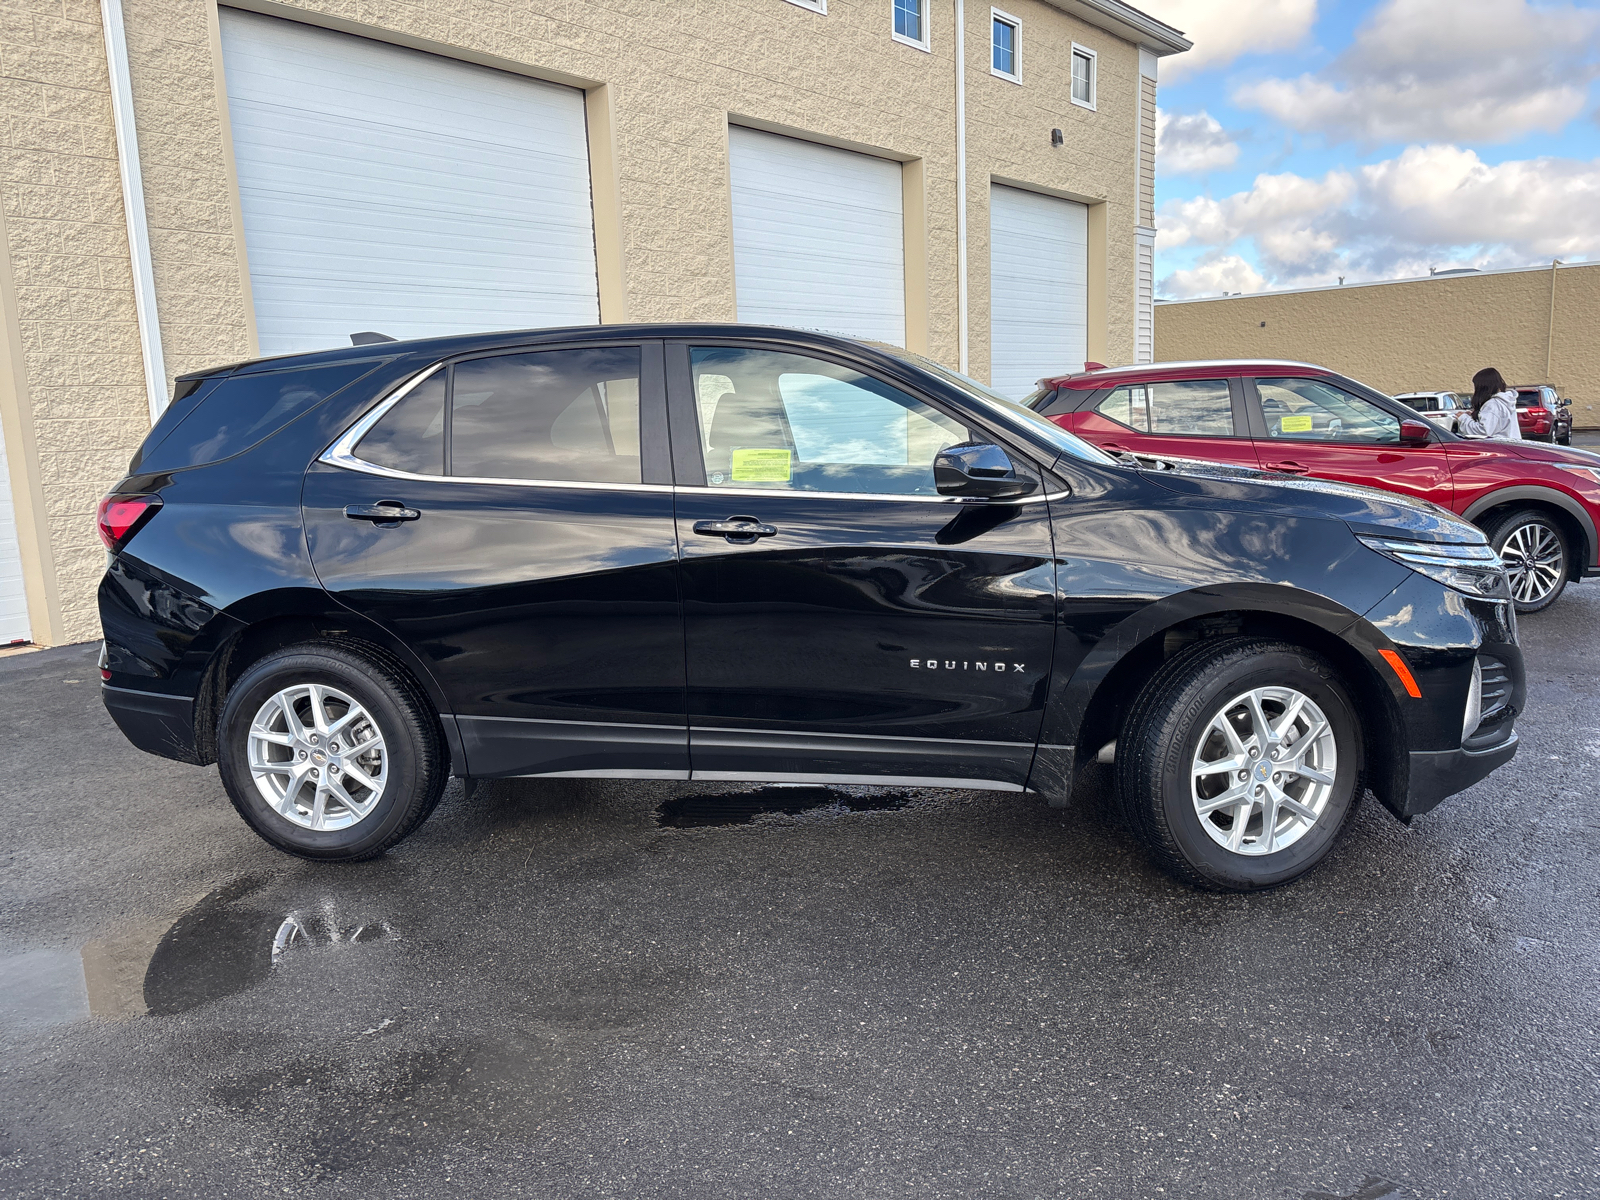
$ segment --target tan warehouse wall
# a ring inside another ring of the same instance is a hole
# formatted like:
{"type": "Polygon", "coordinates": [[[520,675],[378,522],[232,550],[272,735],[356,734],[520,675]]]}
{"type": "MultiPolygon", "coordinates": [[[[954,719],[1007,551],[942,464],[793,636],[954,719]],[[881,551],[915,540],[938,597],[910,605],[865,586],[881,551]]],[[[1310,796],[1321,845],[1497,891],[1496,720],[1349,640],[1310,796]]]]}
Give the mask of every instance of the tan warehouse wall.
{"type": "MultiPolygon", "coordinates": [[[[907,162],[908,231],[908,342],[952,364],[957,358],[953,3],[931,3],[931,54],[890,39],[890,0],[832,0],[824,16],[780,0],[620,0],[602,7],[537,0],[314,0],[293,4],[245,0],[244,6],[585,88],[588,101],[603,320],[732,319],[735,315],[726,149],[729,119],[881,153],[907,162]]],[[[103,560],[90,520],[96,499],[115,481],[148,425],[99,7],[93,0],[15,0],[0,23],[0,116],[5,117],[0,292],[11,369],[0,372],[0,405],[22,530],[35,640],[53,642],[98,636],[93,593],[103,560]]],[[[1022,86],[988,72],[989,8],[967,5],[970,369],[988,376],[988,185],[993,178],[1091,203],[1090,357],[1129,362],[1133,352],[1139,49],[1038,0],[1009,0],[1023,27],[1022,86]],[[1070,104],[1070,42],[1098,51],[1098,111],[1070,104]],[[1066,146],[1051,148],[1051,128],[1064,129],[1066,146]]],[[[251,304],[227,124],[216,7],[212,0],[125,0],[128,46],[161,333],[168,376],[255,353],[251,304]]]]}
{"type": "Polygon", "coordinates": [[[1326,365],[1388,393],[1423,390],[1469,391],[1472,374],[1486,366],[1496,366],[1511,384],[1550,382],[1572,401],[1577,426],[1600,426],[1600,264],[1571,264],[1552,269],[1500,272],[1393,283],[1160,304],[1156,308],[1156,358],[1161,361],[1243,357],[1287,358],[1326,365]]]}

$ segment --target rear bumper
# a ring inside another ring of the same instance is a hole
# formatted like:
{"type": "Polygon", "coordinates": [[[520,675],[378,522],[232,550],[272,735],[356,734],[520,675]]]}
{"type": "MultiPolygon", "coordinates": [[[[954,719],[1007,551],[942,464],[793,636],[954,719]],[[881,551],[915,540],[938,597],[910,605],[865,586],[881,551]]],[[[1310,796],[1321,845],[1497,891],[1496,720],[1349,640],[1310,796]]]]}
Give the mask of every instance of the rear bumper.
{"type": "Polygon", "coordinates": [[[102,685],[103,701],[114,722],[134,746],[146,752],[188,763],[200,761],[194,745],[193,699],[102,685]]]}
{"type": "Polygon", "coordinates": [[[1479,750],[1411,751],[1409,755],[1409,781],[1403,811],[1395,813],[1403,820],[1430,811],[1445,799],[1477,783],[1515,756],[1520,742],[1514,729],[1505,741],[1495,746],[1479,750]]]}

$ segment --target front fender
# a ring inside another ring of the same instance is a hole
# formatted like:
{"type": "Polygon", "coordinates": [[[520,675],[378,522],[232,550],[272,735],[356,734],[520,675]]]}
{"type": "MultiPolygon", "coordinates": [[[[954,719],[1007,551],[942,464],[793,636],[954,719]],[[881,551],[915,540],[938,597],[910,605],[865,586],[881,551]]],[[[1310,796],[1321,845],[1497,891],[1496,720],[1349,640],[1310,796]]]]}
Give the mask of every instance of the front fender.
{"type": "MultiPolygon", "coordinates": [[[[1259,583],[1238,583],[1206,586],[1172,594],[1144,606],[1109,629],[1069,673],[1058,671],[1048,700],[1041,741],[1054,746],[1076,746],[1089,706],[1112,671],[1133,652],[1148,645],[1174,627],[1208,617],[1273,615],[1314,625],[1336,638],[1361,621],[1361,615],[1326,597],[1289,586],[1259,583]]],[[[1373,659],[1382,663],[1374,650],[1373,659]]]]}

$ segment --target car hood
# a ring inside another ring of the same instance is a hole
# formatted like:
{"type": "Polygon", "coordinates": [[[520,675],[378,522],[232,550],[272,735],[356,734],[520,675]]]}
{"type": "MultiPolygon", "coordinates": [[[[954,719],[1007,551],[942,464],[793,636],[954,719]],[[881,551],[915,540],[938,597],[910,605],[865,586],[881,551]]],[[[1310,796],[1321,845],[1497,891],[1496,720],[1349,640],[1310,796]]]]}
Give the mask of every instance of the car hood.
{"type": "Polygon", "coordinates": [[[1214,501],[1223,506],[1290,515],[1342,520],[1356,533],[1446,543],[1484,543],[1485,537],[1477,527],[1439,505],[1371,487],[1314,479],[1292,477],[1253,468],[1195,460],[1141,458],[1138,468],[1157,482],[1178,493],[1214,501]]]}

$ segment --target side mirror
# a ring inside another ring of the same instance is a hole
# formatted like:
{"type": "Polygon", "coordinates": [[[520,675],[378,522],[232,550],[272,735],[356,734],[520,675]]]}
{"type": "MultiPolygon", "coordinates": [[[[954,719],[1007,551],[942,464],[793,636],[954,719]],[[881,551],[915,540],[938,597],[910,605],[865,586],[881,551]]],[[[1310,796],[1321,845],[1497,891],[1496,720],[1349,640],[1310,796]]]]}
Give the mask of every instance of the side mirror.
{"type": "Polygon", "coordinates": [[[999,500],[1018,498],[1032,492],[1036,486],[1034,481],[1017,475],[1014,465],[1005,450],[997,445],[973,442],[954,445],[940,451],[934,461],[934,477],[937,490],[940,495],[999,500]]]}
{"type": "Polygon", "coordinates": [[[1413,447],[1427,445],[1431,439],[1430,430],[1428,424],[1422,421],[1410,420],[1402,420],[1400,424],[1399,439],[1401,445],[1413,447]]]}

